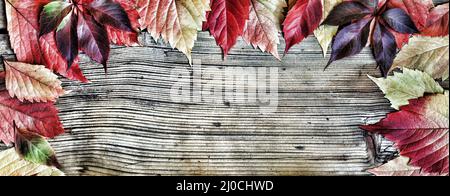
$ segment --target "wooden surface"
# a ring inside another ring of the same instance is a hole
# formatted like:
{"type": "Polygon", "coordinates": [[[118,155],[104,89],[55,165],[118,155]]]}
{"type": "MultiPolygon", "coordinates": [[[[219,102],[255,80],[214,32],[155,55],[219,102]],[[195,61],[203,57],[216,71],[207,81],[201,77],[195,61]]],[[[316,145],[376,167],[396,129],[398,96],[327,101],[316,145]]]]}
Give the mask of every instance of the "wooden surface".
{"type": "MultiPolygon", "coordinates": [[[[254,66],[279,68],[279,106],[276,113],[266,115],[260,114],[259,108],[251,105],[192,103],[173,103],[169,94],[174,81],[169,72],[174,68],[190,68],[184,55],[163,44],[154,43],[148,34],[143,33],[140,38],[144,46],[130,48],[114,47],[111,53],[108,75],[104,75],[102,67],[82,56],[82,69],[92,84],[83,84],[64,80],[64,88],[73,92],[63,97],[57,103],[67,133],[50,141],[67,175],[369,175],[365,170],[390,158],[396,153],[391,144],[378,137],[369,137],[357,127],[362,124],[374,123],[391,111],[390,105],[376,85],[368,79],[367,74],[379,76],[369,49],[365,49],[360,55],[334,63],[328,70],[322,71],[328,59],[324,58],[315,38],[311,37],[295,47],[280,61],[247,45],[241,40],[231,52],[226,61],[222,61],[221,51],[209,34],[202,32],[193,51],[193,59],[201,59],[203,69],[254,66]]],[[[0,54],[9,57],[13,56],[7,39],[3,15],[0,21],[0,54]]],[[[279,50],[284,50],[284,43],[279,50]]]]}

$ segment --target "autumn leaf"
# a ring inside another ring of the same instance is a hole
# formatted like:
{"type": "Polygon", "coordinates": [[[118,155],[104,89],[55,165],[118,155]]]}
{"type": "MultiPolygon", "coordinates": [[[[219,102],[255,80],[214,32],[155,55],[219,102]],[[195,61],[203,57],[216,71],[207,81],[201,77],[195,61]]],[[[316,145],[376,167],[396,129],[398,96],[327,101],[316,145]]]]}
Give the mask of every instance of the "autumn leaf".
{"type": "Polygon", "coordinates": [[[418,29],[421,30],[427,25],[427,21],[429,13],[429,10],[434,7],[433,1],[431,0],[391,0],[387,1],[388,7],[393,8],[399,8],[406,12],[410,17],[418,29]]]}
{"type": "Polygon", "coordinates": [[[206,20],[206,13],[209,9],[208,0],[137,0],[138,10],[141,18],[140,20],[141,29],[146,29],[156,41],[161,37],[173,47],[184,53],[188,58],[190,63],[192,63],[192,59],[191,55],[194,43],[197,38],[198,31],[202,29],[202,22],[206,20]]]}
{"type": "Polygon", "coordinates": [[[403,46],[404,37],[402,36],[398,39],[398,35],[403,34],[407,35],[417,33],[418,30],[414,23],[404,10],[397,8],[387,8],[384,2],[368,0],[362,1],[346,1],[336,6],[330,13],[322,24],[329,25],[340,26],[340,29],[333,41],[331,57],[327,67],[334,61],[358,54],[359,54],[366,45],[368,40],[370,40],[370,45],[377,64],[383,76],[387,76],[397,53],[397,47],[403,46]]]}
{"type": "Polygon", "coordinates": [[[251,7],[249,19],[247,22],[243,35],[244,40],[255,48],[259,47],[263,52],[267,51],[273,55],[278,59],[280,59],[277,45],[280,44],[279,36],[279,32],[281,32],[281,22],[284,18],[283,12],[285,7],[287,7],[286,0],[274,0],[270,1],[264,0],[251,0],[251,7]]]}
{"type": "MultiPolygon", "coordinates": [[[[318,39],[319,44],[320,44],[323,51],[323,55],[326,56],[329,47],[331,43],[333,38],[336,34],[338,30],[338,26],[324,25],[320,25],[314,32],[315,37],[318,39]]],[[[322,21],[326,19],[332,9],[338,4],[342,2],[342,0],[322,0],[323,8],[323,14],[322,21]]]]}
{"type": "Polygon", "coordinates": [[[400,111],[392,113],[378,123],[373,125],[362,126],[361,128],[369,132],[381,134],[391,141],[395,142],[396,146],[400,151],[400,154],[411,159],[409,165],[421,168],[424,172],[431,173],[436,173],[444,175],[448,175],[449,171],[449,115],[449,95],[447,91],[445,94],[440,94],[432,95],[417,99],[411,100],[409,105],[401,107],[400,111]]]}
{"type": "Polygon", "coordinates": [[[62,6],[56,6],[54,1],[45,5],[43,10],[40,15],[41,21],[46,20],[49,21],[40,27],[46,29],[40,33],[41,36],[46,34],[43,32],[52,32],[56,26],[56,44],[59,52],[66,61],[69,68],[78,56],[78,50],[82,51],[93,60],[103,65],[106,72],[107,66],[107,61],[109,57],[110,45],[109,35],[107,30],[107,26],[114,28],[121,31],[134,32],[128,15],[120,4],[112,0],[75,0],[58,4],[69,4],[62,6]],[[66,10],[64,7],[70,7],[69,14],[60,13],[66,10]],[[64,16],[61,20],[57,17],[64,16]],[[54,19],[56,17],[59,19],[54,19]]]}
{"type": "Polygon", "coordinates": [[[43,64],[49,69],[56,72],[69,79],[74,80],[78,80],[84,82],[89,82],[82,73],[77,62],[69,69],[65,60],[59,53],[56,44],[54,35],[50,34],[45,35],[39,38],[39,11],[41,7],[50,2],[50,0],[42,0],[38,1],[30,0],[5,0],[6,12],[6,16],[8,23],[8,28],[11,45],[16,55],[17,60],[21,62],[33,64],[43,64]]]}
{"type": "Polygon", "coordinates": [[[284,36],[286,43],[285,53],[287,53],[292,46],[299,43],[308,36],[312,34],[319,26],[322,19],[322,4],[321,0],[297,0],[294,6],[289,10],[285,20],[283,24],[283,30],[284,36]]]}
{"type": "Polygon", "coordinates": [[[371,46],[376,62],[384,76],[386,76],[393,62],[397,52],[397,46],[394,35],[383,25],[376,23],[375,25],[375,29],[373,30],[371,46]]]}
{"type": "Polygon", "coordinates": [[[65,92],[61,86],[61,81],[59,81],[57,76],[43,66],[41,65],[34,65],[23,63],[17,62],[3,61],[6,69],[6,87],[11,97],[17,97],[21,101],[26,100],[30,102],[45,102],[50,101],[55,102],[58,97],[65,94],[65,92]]]}
{"type": "Polygon", "coordinates": [[[60,53],[64,57],[67,62],[70,68],[77,57],[79,52],[77,27],[78,23],[78,16],[72,11],[63,18],[57,28],[56,33],[56,43],[60,53]]]}
{"type": "Polygon", "coordinates": [[[428,36],[447,36],[449,33],[449,3],[445,3],[447,4],[440,5],[436,7],[431,10],[427,21],[427,24],[423,30],[422,28],[421,35],[428,36]]]}
{"type": "Polygon", "coordinates": [[[360,53],[367,43],[370,30],[370,24],[372,19],[362,19],[355,23],[348,25],[338,32],[332,45],[332,52],[330,60],[327,66],[336,60],[342,59],[360,53]]]}
{"type": "Polygon", "coordinates": [[[374,168],[367,171],[377,176],[441,176],[437,173],[429,173],[425,172],[419,167],[412,166],[408,165],[409,159],[409,158],[401,156],[393,160],[392,160],[385,164],[376,168],[374,168]]]}
{"type": "Polygon", "coordinates": [[[390,100],[393,108],[398,110],[400,106],[404,106],[409,104],[409,100],[418,98],[422,97],[426,94],[444,93],[444,89],[428,74],[420,71],[412,70],[405,68],[402,73],[396,72],[395,71],[394,76],[389,76],[386,78],[374,78],[369,76],[371,80],[375,82],[380,88],[384,93],[386,98],[390,100]]]}
{"type": "Polygon", "coordinates": [[[230,50],[236,43],[239,36],[243,35],[246,21],[249,19],[250,13],[250,0],[211,0],[211,11],[208,15],[207,26],[210,32],[215,39],[217,43],[222,49],[225,57],[227,56],[230,50]]]}
{"type": "Polygon", "coordinates": [[[0,92],[0,122],[2,122],[0,126],[0,139],[6,144],[14,143],[14,128],[13,123],[15,123],[19,129],[26,129],[48,138],[52,138],[65,132],[58,116],[58,110],[51,102],[43,103],[20,102],[18,99],[12,98],[6,90],[4,90],[0,92]]]}
{"type": "Polygon", "coordinates": [[[126,31],[118,29],[108,26],[107,27],[108,36],[111,42],[112,43],[117,45],[132,46],[139,46],[138,35],[140,25],[139,24],[139,20],[140,16],[137,10],[136,0],[113,0],[117,3],[119,3],[127,14],[133,31],[126,31]]]}
{"type": "Polygon", "coordinates": [[[32,163],[22,159],[16,152],[15,149],[12,148],[7,150],[0,152],[0,176],[64,176],[64,173],[56,168],[38,164],[32,163]]]}
{"type": "Polygon", "coordinates": [[[27,130],[23,129],[15,128],[15,148],[17,153],[25,160],[33,163],[58,167],[56,168],[61,168],[61,167],[56,158],[54,150],[46,140],[46,139],[41,136],[27,130]]]}
{"type": "Polygon", "coordinates": [[[86,53],[90,58],[99,63],[103,65],[106,73],[107,70],[107,63],[109,56],[110,52],[110,48],[108,35],[105,26],[99,23],[94,20],[93,16],[83,13],[78,15],[78,38],[79,46],[80,50],[86,53]]]}
{"type": "Polygon", "coordinates": [[[449,75],[449,36],[443,37],[433,37],[417,36],[413,36],[410,40],[409,44],[404,47],[399,53],[394,61],[393,65],[391,70],[397,67],[415,69],[423,71],[429,74],[436,79],[441,78],[445,81],[449,75]]]}

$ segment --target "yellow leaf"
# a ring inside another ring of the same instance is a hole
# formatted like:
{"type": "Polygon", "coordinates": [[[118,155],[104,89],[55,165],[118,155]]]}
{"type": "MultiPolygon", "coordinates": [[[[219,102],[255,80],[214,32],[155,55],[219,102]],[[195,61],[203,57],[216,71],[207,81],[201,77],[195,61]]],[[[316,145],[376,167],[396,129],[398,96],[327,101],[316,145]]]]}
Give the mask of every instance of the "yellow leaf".
{"type": "Polygon", "coordinates": [[[206,21],[206,11],[210,11],[209,4],[209,0],[137,0],[138,10],[141,17],[140,22],[139,20],[142,29],[147,29],[155,40],[157,40],[161,37],[173,47],[184,53],[188,58],[190,63],[192,63],[191,55],[195,40],[196,40],[198,31],[202,29],[202,25],[203,21],[206,21]]]}
{"type": "Polygon", "coordinates": [[[21,101],[26,100],[32,102],[45,102],[50,101],[54,102],[60,96],[65,94],[65,92],[61,86],[61,81],[59,81],[57,75],[54,74],[44,66],[40,65],[33,65],[24,63],[16,62],[4,61],[6,74],[5,79],[6,83],[6,87],[11,97],[17,97],[21,101]]]}
{"type": "MultiPolygon", "coordinates": [[[[336,34],[338,30],[338,26],[322,25],[319,28],[314,31],[314,35],[315,35],[318,41],[321,46],[323,51],[323,55],[326,56],[329,47],[335,34],[336,34]]],[[[322,0],[323,8],[323,17],[322,21],[326,19],[331,11],[335,6],[343,1],[344,0],[322,0]]]]}
{"type": "Polygon", "coordinates": [[[0,152],[0,176],[36,176],[34,175],[41,176],[64,176],[64,173],[57,169],[56,168],[43,165],[36,164],[23,160],[16,152],[13,148],[0,152]]]}
{"type": "Polygon", "coordinates": [[[441,37],[433,37],[417,36],[413,36],[410,40],[408,44],[404,46],[397,56],[391,69],[391,72],[396,67],[415,69],[423,71],[431,75],[435,79],[441,78],[445,81],[449,75],[449,36],[441,37]]]}

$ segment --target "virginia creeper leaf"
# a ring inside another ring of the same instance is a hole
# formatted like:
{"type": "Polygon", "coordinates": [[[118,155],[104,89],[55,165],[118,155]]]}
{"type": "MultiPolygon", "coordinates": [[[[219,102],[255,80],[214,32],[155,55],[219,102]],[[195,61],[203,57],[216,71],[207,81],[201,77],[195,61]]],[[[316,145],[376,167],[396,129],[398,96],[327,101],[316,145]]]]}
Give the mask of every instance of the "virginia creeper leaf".
{"type": "Polygon", "coordinates": [[[379,66],[383,76],[387,76],[387,75],[394,60],[397,51],[397,47],[394,35],[391,34],[384,25],[380,25],[382,24],[376,22],[372,37],[372,45],[371,43],[373,53],[378,66],[379,66]]]}
{"type": "Polygon", "coordinates": [[[71,12],[72,8],[72,4],[69,3],[64,1],[52,1],[43,7],[42,11],[40,15],[39,26],[40,28],[40,32],[39,36],[40,36],[44,35],[53,31],[59,26],[63,19],[64,18],[71,12]]]}
{"type": "Polygon", "coordinates": [[[190,63],[192,63],[191,55],[195,40],[197,39],[197,33],[202,27],[202,22],[206,20],[206,13],[209,9],[209,5],[207,0],[138,0],[137,4],[141,19],[140,20],[141,29],[147,29],[154,39],[157,40],[161,37],[168,42],[169,42],[172,47],[176,48],[185,54],[188,58],[190,63]]]}
{"type": "Polygon", "coordinates": [[[404,47],[399,53],[394,61],[392,68],[401,67],[413,69],[417,69],[425,72],[429,74],[436,79],[441,78],[445,81],[449,75],[449,36],[439,37],[413,36],[410,40],[409,44],[404,47]]]}
{"type": "Polygon", "coordinates": [[[400,156],[400,157],[390,161],[387,163],[379,167],[368,170],[368,172],[369,172],[377,176],[439,176],[439,174],[435,173],[429,173],[422,171],[420,167],[417,167],[408,165],[408,163],[410,159],[409,158],[400,156]]]}
{"type": "Polygon", "coordinates": [[[17,153],[25,160],[34,163],[43,165],[54,166],[58,168],[62,168],[61,167],[56,158],[54,150],[46,140],[46,139],[41,136],[29,131],[25,129],[21,129],[17,128],[15,131],[15,148],[17,153]]]}
{"type": "Polygon", "coordinates": [[[369,8],[358,2],[344,2],[334,7],[334,9],[330,12],[328,16],[323,23],[324,24],[334,26],[338,26],[345,25],[355,20],[358,20],[363,18],[368,15],[373,13],[373,11],[369,8]]]}
{"type": "Polygon", "coordinates": [[[429,11],[433,6],[434,8],[433,1],[429,0],[389,0],[388,2],[387,0],[388,6],[388,7],[393,8],[399,8],[405,11],[411,18],[415,25],[419,30],[423,29],[426,25],[428,17],[429,11]]]}
{"type": "Polygon", "coordinates": [[[58,110],[51,102],[43,103],[20,102],[19,99],[11,98],[8,92],[5,90],[0,92],[0,122],[2,122],[0,126],[0,138],[5,144],[9,144],[14,141],[14,128],[13,123],[15,123],[18,128],[30,130],[45,137],[52,138],[65,132],[58,116],[58,110]]]}
{"type": "Polygon", "coordinates": [[[332,45],[332,54],[329,62],[327,66],[328,66],[334,61],[360,53],[367,43],[369,35],[370,29],[370,24],[373,18],[365,18],[367,19],[362,19],[355,23],[353,23],[341,29],[336,36],[334,41],[332,45]]]}
{"type": "Polygon", "coordinates": [[[395,72],[393,76],[389,76],[386,78],[374,78],[369,76],[380,88],[384,92],[385,96],[391,103],[393,108],[398,110],[400,106],[404,106],[409,104],[409,100],[418,98],[423,97],[425,93],[430,94],[440,93],[444,93],[444,89],[428,74],[420,71],[404,68],[403,73],[395,72]]]}
{"type": "Polygon", "coordinates": [[[61,86],[61,81],[59,81],[57,76],[43,66],[41,65],[34,65],[23,63],[17,62],[3,61],[6,69],[6,87],[11,97],[17,97],[22,103],[25,99],[30,102],[45,102],[50,101],[54,102],[60,96],[65,94],[65,92],[61,86]]]}
{"type": "Polygon", "coordinates": [[[407,14],[406,12],[399,8],[393,8],[395,9],[390,9],[384,12],[382,16],[383,18],[391,28],[400,33],[409,34],[417,33],[419,32],[417,28],[411,19],[407,14]]]}
{"type": "Polygon", "coordinates": [[[130,20],[127,14],[120,4],[115,2],[112,0],[97,0],[86,6],[87,8],[98,23],[111,26],[121,30],[131,32],[133,31],[130,20]]]}
{"type": "Polygon", "coordinates": [[[46,165],[41,165],[29,162],[22,159],[13,148],[0,152],[0,176],[64,176],[64,173],[54,167],[44,166],[46,165]]]}
{"type": "Polygon", "coordinates": [[[139,13],[138,13],[135,0],[115,0],[115,2],[120,3],[120,4],[127,14],[131,24],[131,26],[133,30],[132,32],[126,31],[125,31],[108,26],[106,27],[108,32],[109,40],[110,38],[111,43],[118,45],[133,46],[139,46],[138,39],[139,23],[139,13]]]}
{"type": "Polygon", "coordinates": [[[421,31],[421,35],[428,36],[445,36],[449,34],[449,3],[445,3],[447,4],[440,5],[432,9],[429,15],[426,27],[421,31]]]}
{"type": "Polygon", "coordinates": [[[211,11],[208,16],[207,25],[211,34],[212,34],[215,39],[217,43],[222,49],[225,57],[227,56],[230,50],[236,43],[239,36],[243,35],[246,21],[249,19],[250,9],[250,0],[211,0],[211,11]]]}
{"type": "Polygon", "coordinates": [[[8,29],[10,37],[11,45],[16,55],[17,61],[33,64],[42,64],[53,71],[57,72],[63,76],[73,80],[78,80],[84,82],[89,82],[83,75],[78,65],[75,62],[69,70],[67,67],[67,63],[63,57],[59,53],[56,44],[54,35],[49,33],[39,38],[39,26],[38,22],[39,18],[39,9],[51,1],[49,0],[41,0],[37,1],[31,0],[9,0],[5,1],[6,11],[6,15],[8,23],[8,29]]]}
{"type": "MultiPolygon", "coordinates": [[[[333,38],[336,34],[338,30],[338,26],[333,26],[324,24],[324,25],[319,26],[314,32],[315,37],[318,39],[319,44],[320,44],[323,51],[323,55],[326,56],[329,47],[331,43],[333,38]]],[[[342,0],[322,0],[323,8],[323,15],[322,20],[325,20],[328,16],[330,12],[334,7],[336,5],[342,2],[342,0]]]]}
{"type": "Polygon", "coordinates": [[[78,21],[78,31],[77,29],[78,36],[79,46],[82,51],[86,53],[90,58],[99,63],[101,63],[104,67],[106,73],[107,70],[107,61],[109,57],[110,49],[109,40],[107,32],[105,26],[95,21],[91,15],[85,13],[79,14],[78,21]]]}
{"type": "Polygon", "coordinates": [[[70,67],[73,63],[78,55],[78,37],[77,32],[78,16],[73,13],[75,12],[71,12],[64,18],[58,27],[56,31],[56,40],[57,46],[61,54],[65,59],[67,61],[67,65],[70,67]]]}
{"type": "Polygon", "coordinates": [[[287,7],[286,0],[251,0],[250,18],[247,22],[244,32],[243,37],[246,42],[253,45],[255,48],[259,47],[263,52],[267,51],[273,55],[278,59],[280,59],[277,46],[280,42],[279,37],[279,32],[281,32],[281,22],[284,18],[283,12],[285,7],[287,7]]]}
{"type": "Polygon", "coordinates": [[[396,147],[400,150],[400,154],[411,159],[409,165],[419,167],[425,172],[432,173],[436,173],[444,175],[448,175],[449,171],[449,115],[449,99],[448,92],[445,94],[439,94],[428,96],[422,98],[411,100],[409,105],[401,107],[400,111],[392,113],[378,123],[373,125],[362,126],[361,128],[367,131],[381,134],[391,141],[395,142],[396,147]]]}
{"type": "Polygon", "coordinates": [[[322,4],[321,0],[298,0],[294,6],[289,11],[283,24],[283,30],[286,43],[285,53],[287,53],[292,46],[301,42],[305,38],[313,33],[319,26],[322,19],[322,4]]]}

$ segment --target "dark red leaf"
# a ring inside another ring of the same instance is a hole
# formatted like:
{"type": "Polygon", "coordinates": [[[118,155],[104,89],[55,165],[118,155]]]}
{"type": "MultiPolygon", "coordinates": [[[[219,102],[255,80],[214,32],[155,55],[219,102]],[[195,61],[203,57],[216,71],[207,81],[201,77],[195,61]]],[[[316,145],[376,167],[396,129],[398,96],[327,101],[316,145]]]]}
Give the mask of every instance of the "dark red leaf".
{"type": "Polygon", "coordinates": [[[434,8],[433,1],[431,0],[388,0],[387,5],[390,8],[399,8],[405,11],[409,15],[416,26],[419,30],[423,29],[426,25],[428,17],[429,11],[433,6],[434,8]]]}
{"type": "Polygon", "coordinates": [[[328,66],[334,61],[360,53],[367,43],[369,35],[372,18],[365,18],[349,25],[341,29],[336,36],[333,43],[332,48],[332,54],[329,62],[327,66],[328,66]]]}
{"type": "Polygon", "coordinates": [[[78,42],[77,29],[78,17],[72,11],[70,14],[66,16],[65,21],[62,22],[60,28],[59,26],[56,32],[56,40],[57,46],[61,54],[65,59],[67,62],[68,67],[70,67],[73,63],[75,59],[78,55],[78,42]]]}
{"type": "Polygon", "coordinates": [[[50,3],[46,5],[45,5],[41,12],[39,22],[40,32],[39,36],[41,36],[51,32],[55,30],[59,25],[63,19],[64,18],[71,12],[73,4],[63,1],[54,1],[50,3]]]}
{"type": "Polygon", "coordinates": [[[391,34],[386,27],[377,22],[374,29],[372,37],[372,50],[377,63],[383,76],[386,76],[389,71],[395,57],[396,56],[397,46],[394,35],[391,34]]]}
{"type": "Polygon", "coordinates": [[[133,46],[137,46],[139,45],[138,40],[138,33],[140,24],[139,23],[139,19],[140,17],[136,7],[136,1],[134,0],[115,0],[115,2],[120,3],[120,4],[128,15],[129,20],[130,20],[133,31],[131,32],[118,29],[114,28],[110,26],[107,26],[108,36],[111,42],[112,43],[118,45],[133,46]]]}
{"type": "Polygon", "coordinates": [[[86,7],[98,23],[111,26],[124,31],[133,32],[130,20],[127,14],[120,4],[115,2],[111,0],[97,0],[86,6],[86,7]]]}
{"type": "Polygon", "coordinates": [[[224,56],[228,54],[230,49],[236,44],[237,38],[243,34],[245,23],[249,18],[250,8],[250,0],[211,0],[211,11],[208,16],[207,25],[211,33],[215,39],[217,43],[223,50],[224,56]]]}
{"type": "Polygon", "coordinates": [[[109,57],[110,49],[109,40],[107,32],[104,26],[95,21],[89,14],[84,13],[79,15],[78,20],[78,35],[79,45],[80,49],[88,55],[92,59],[97,62],[102,64],[107,71],[107,61],[109,57]]]}
{"type": "Polygon", "coordinates": [[[290,48],[296,44],[300,43],[303,39],[312,34],[314,30],[318,28],[322,19],[322,15],[323,13],[322,8],[323,8],[321,0],[298,0],[294,6],[289,11],[285,20],[283,24],[283,31],[286,42],[285,54],[290,48]]]}
{"type": "Polygon", "coordinates": [[[65,77],[72,80],[78,80],[85,83],[89,82],[87,78],[83,74],[78,64],[79,58],[77,57],[74,61],[71,67],[69,67],[66,60],[62,56],[57,48],[56,43],[55,35],[51,33],[42,36],[39,41],[40,47],[43,54],[44,59],[44,63],[48,69],[55,71],[65,77]]]}
{"type": "Polygon", "coordinates": [[[400,33],[411,34],[418,33],[419,31],[412,20],[411,19],[404,10],[397,8],[393,8],[395,9],[390,9],[384,12],[382,16],[384,20],[391,28],[400,33]]]}
{"type": "Polygon", "coordinates": [[[361,128],[369,132],[381,134],[391,141],[395,142],[396,146],[400,151],[400,155],[411,158],[410,165],[420,167],[426,172],[444,174],[448,175],[449,171],[449,127],[448,108],[449,99],[448,95],[438,94],[417,99],[411,100],[409,105],[401,107],[400,111],[392,113],[378,123],[373,125],[363,126],[361,128]]]}
{"type": "Polygon", "coordinates": [[[369,8],[372,8],[370,9],[375,10],[376,7],[380,5],[378,5],[379,3],[379,1],[377,0],[356,0],[353,2],[358,2],[369,8]]]}
{"type": "Polygon", "coordinates": [[[390,28],[387,28],[391,34],[393,34],[395,38],[396,42],[396,44],[398,48],[399,49],[403,48],[403,46],[407,44],[409,41],[411,35],[409,34],[405,34],[397,32],[394,30],[390,28]]]}
{"type": "Polygon", "coordinates": [[[52,33],[46,34],[39,38],[39,20],[40,8],[50,2],[50,0],[11,0],[6,1],[8,24],[8,29],[11,41],[11,45],[16,55],[18,61],[33,64],[41,64],[69,79],[82,81],[83,82],[89,82],[82,73],[78,65],[74,63],[74,64],[69,70],[65,59],[60,54],[57,48],[54,34],[52,33]]]}
{"type": "Polygon", "coordinates": [[[32,130],[37,134],[47,137],[52,138],[65,132],[58,116],[58,111],[52,102],[42,103],[21,102],[17,99],[10,96],[7,90],[5,90],[0,92],[0,120],[1,124],[0,129],[0,140],[7,144],[14,142],[14,122],[18,128],[22,128],[32,130]]]}
{"type": "Polygon", "coordinates": [[[335,7],[330,13],[326,19],[323,23],[329,25],[335,26],[339,26],[347,24],[355,20],[358,20],[363,18],[368,15],[373,13],[373,10],[372,10],[360,3],[356,2],[343,2],[335,7]]]}
{"type": "Polygon", "coordinates": [[[445,36],[449,34],[449,3],[441,5],[440,5],[432,9],[428,18],[427,24],[425,28],[421,31],[421,34],[427,36],[445,36]]]}

